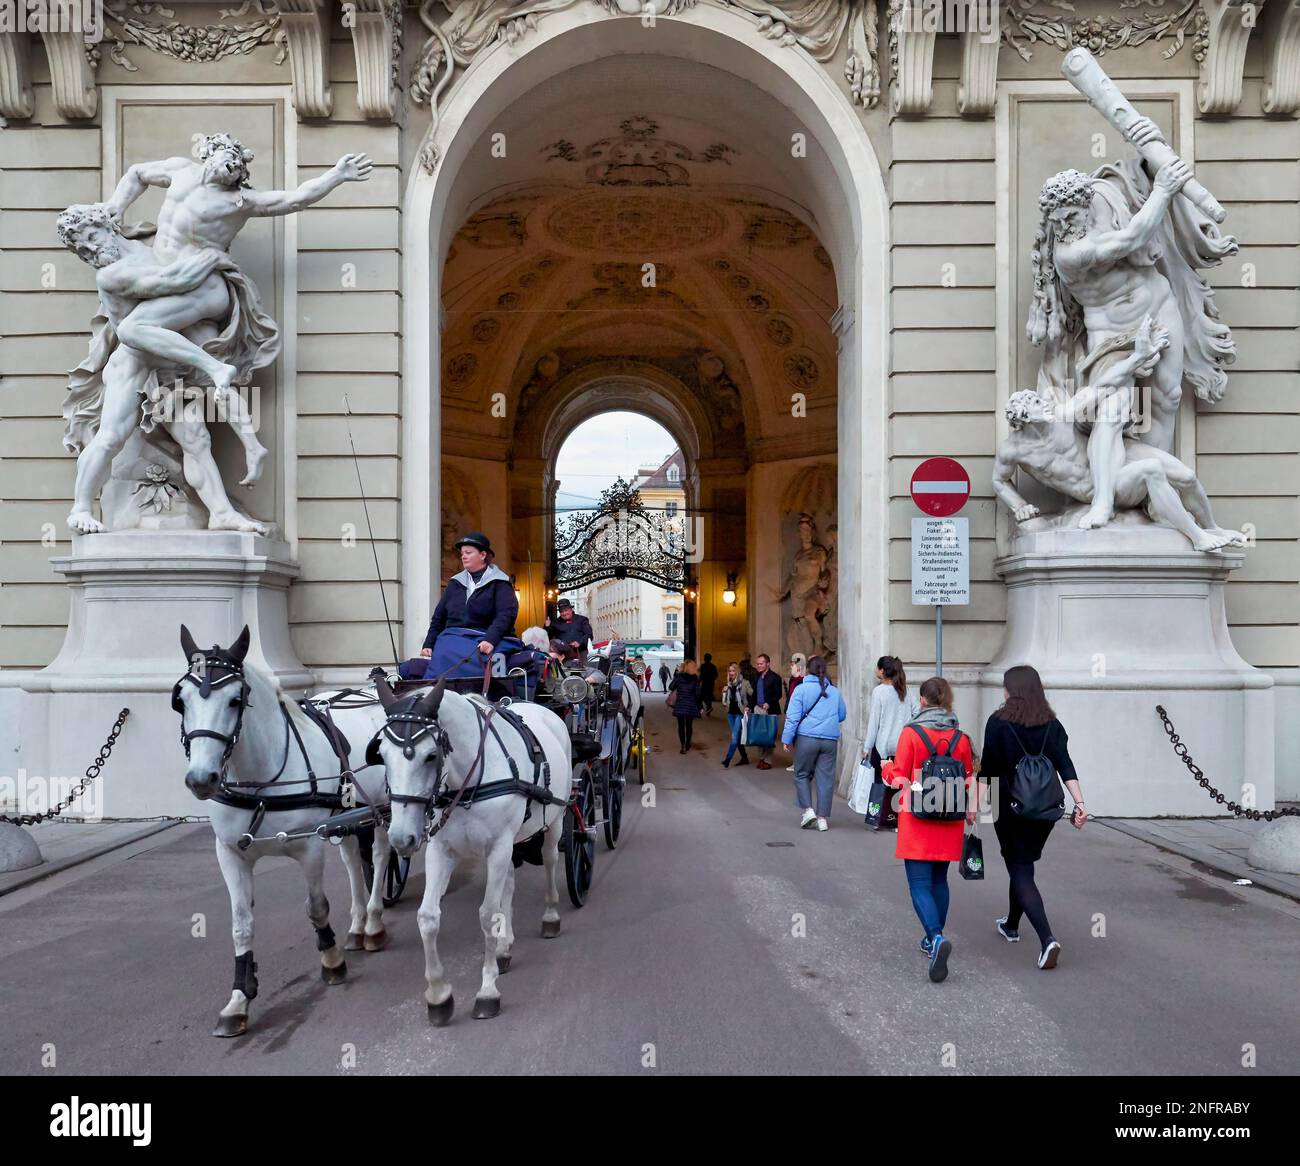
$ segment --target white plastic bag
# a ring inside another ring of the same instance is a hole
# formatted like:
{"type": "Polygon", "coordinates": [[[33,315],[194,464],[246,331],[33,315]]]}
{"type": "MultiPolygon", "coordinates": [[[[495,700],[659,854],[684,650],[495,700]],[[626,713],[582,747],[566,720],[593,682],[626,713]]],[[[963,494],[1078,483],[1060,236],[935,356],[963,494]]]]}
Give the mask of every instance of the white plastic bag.
{"type": "Polygon", "coordinates": [[[866,815],[869,811],[869,797],[872,786],[876,779],[874,768],[866,761],[861,761],[858,767],[849,792],[848,801],[849,808],[859,814],[866,815]]]}

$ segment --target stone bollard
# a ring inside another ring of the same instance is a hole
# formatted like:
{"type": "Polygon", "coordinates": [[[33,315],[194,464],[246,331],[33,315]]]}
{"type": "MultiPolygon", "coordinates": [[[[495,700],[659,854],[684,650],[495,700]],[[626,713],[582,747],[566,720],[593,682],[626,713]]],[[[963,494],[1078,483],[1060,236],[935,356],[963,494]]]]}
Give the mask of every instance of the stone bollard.
{"type": "Polygon", "coordinates": [[[40,865],[44,861],[37,844],[30,834],[19,826],[9,823],[0,823],[0,873],[19,871],[40,865]]]}
{"type": "Polygon", "coordinates": [[[1300,817],[1288,816],[1263,824],[1247,854],[1247,863],[1257,869],[1300,875],[1300,817]]]}

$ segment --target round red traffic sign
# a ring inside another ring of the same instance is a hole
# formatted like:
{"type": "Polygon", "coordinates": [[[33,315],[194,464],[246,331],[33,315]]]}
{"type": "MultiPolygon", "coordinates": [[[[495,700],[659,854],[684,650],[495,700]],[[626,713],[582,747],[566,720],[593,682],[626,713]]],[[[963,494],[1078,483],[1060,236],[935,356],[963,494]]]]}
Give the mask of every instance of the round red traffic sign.
{"type": "Polygon", "coordinates": [[[935,517],[948,517],[960,511],[970,496],[970,481],[968,473],[960,463],[948,457],[934,457],[925,460],[915,469],[910,482],[910,493],[917,507],[926,514],[935,517]]]}

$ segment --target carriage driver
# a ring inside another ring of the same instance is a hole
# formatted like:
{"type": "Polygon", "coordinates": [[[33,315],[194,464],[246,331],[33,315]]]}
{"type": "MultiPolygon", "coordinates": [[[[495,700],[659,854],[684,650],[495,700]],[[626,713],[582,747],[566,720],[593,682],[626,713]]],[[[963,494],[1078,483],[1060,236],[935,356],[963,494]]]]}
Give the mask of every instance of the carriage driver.
{"type": "Polygon", "coordinates": [[[472,532],[461,537],[455,544],[464,569],[450,579],[435,611],[420,656],[431,659],[431,667],[447,667],[452,661],[462,658],[474,644],[473,635],[478,633],[477,650],[484,656],[491,656],[503,639],[514,638],[518,604],[509,576],[493,564],[494,555],[489,539],[481,532],[472,532]]]}

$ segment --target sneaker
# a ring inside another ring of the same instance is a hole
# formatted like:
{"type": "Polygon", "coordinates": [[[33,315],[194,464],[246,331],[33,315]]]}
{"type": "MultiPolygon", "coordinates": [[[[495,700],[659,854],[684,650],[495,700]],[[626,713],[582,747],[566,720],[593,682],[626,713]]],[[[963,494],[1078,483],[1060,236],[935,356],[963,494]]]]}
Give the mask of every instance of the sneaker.
{"type": "Polygon", "coordinates": [[[828,830],[828,823],[826,818],[818,816],[816,820],[816,829],[820,832],[824,832],[828,830]]]}
{"type": "Polygon", "coordinates": [[[952,944],[940,934],[935,936],[932,946],[928,976],[932,982],[941,982],[947,977],[948,971],[947,962],[952,950],[952,944]]]}
{"type": "Polygon", "coordinates": [[[787,767],[787,772],[795,772],[795,766],[791,765],[791,766],[787,767]]]}
{"type": "Polygon", "coordinates": [[[817,817],[813,809],[810,807],[805,809],[800,821],[800,828],[808,828],[816,824],[817,817]]]}
{"type": "Polygon", "coordinates": [[[730,761],[725,759],[721,761],[721,764],[724,768],[728,768],[730,765],[730,761]]]}
{"type": "Polygon", "coordinates": [[[1040,970],[1053,970],[1057,965],[1061,949],[1060,943],[1052,938],[1040,953],[1036,963],[1040,970]]]}
{"type": "Polygon", "coordinates": [[[928,958],[932,956],[932,949],[930,940],[928,936],[923,936],[919,945],[919,951],[928,958]]]}
{"type": "Polygon", "coordinates": [[[760,760],[757,764],[756,768],[760,770],[769,770],[772,768],[769,762],[765,760],[760,760]]]}
{"type": "Polygon", "coordinates": [[[1018,929],[1010,929],[1006,927],[1007,917],[1004,916],[996,920],[996,927],[1000,935],[1007,941],[1011,943],[1016,943],[1020,941],[1018,929]]]}

